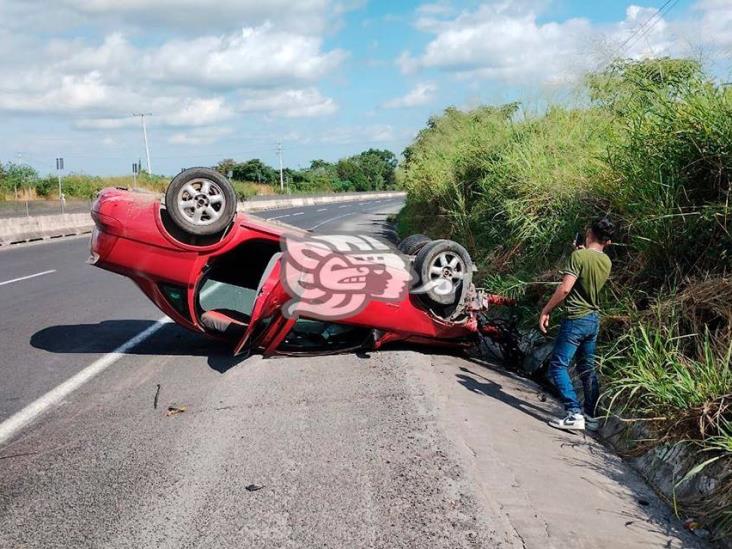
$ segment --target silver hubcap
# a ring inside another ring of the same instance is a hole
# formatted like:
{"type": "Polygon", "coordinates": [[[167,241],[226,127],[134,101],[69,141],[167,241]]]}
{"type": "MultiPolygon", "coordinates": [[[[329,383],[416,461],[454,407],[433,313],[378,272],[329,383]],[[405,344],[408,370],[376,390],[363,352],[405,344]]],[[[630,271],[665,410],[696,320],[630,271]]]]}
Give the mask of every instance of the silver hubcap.
{"type": "Polygon", "coordinates": [[[177,204],[180,211],[189,221],[195,225],[208,225],[214,223],[223,215],[225,204],[225,199],[221,187],[216,183],[210,180],[201,178],[192,180],[188,183],[179,191],[177,199],[177,204]]]}
{"type": "Polygon", "coordinates": [[[430,281],[436,293],[440,295],[447,295],[453,292],[457,284],[464,278],[466,270],[464,263],[460,256],[451,252],[447,251],[439,254],[432,260],[429,270],[430,281]]]}

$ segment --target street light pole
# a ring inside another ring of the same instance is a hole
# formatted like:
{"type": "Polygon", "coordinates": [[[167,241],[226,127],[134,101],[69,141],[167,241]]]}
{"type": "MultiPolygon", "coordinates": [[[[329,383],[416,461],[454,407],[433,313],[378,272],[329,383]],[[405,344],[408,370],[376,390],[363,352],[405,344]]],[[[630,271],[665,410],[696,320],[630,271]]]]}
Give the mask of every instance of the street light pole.
{"type": "Polygon", "coordinates": [[[148,174],[152,175],[151,163],[150,158],[150,153],[148,141],[147,133],[146,129],[145,116],[152,116],[152,113],[133,113],[131,116],[140,117],[142,126],[145,146],[146,151],[147,167],[148,174]]]}
{"type": "Polygon", "coordinates": [[[282,154],[282,146],[281,142],[278,142],[277,147],[277,151],[279,158],[280,185],[280,189],[282,193],[284,190],[283,167],[282,154]]]}
{"type": "Polygon", "coordinates": [[[63,215],[65,208],[65,199],[62,191],[61,172],[64,168],[64,161],[63,157],[56,157],[56,164],[58,184],[58,188],[59,198],[61,206],[61,211],[63,215]]]}

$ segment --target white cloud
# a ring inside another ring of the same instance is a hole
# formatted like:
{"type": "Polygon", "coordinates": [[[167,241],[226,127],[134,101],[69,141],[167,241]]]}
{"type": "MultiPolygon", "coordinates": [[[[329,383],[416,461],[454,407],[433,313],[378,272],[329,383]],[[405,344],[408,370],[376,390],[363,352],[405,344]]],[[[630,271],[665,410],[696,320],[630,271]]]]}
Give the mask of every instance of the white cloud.
{"type": "Polygon", "coordinates": [[[229,88],[239,86],[263,87],[296,81],[314,81],[339,65],[346,55],[342,50],[321,51],[322,40],[316,37],[285,32],[276,29],[268,23],[261,26],[245,28],[237,33],[221,36],[205,36],[194,39],[179,39],[170,41],[158,49],[147,53],[142,64],[153,79],[187,85],[196,82],[200,85],[229,88]]]}
{"type": "MultiPolygon", "coordinates": [[[[694,10],[700,15],[701,19],[698,29],[696,29],[707,44],[724,48],[729,57],[732,53],[729,49],[732,45],[732,0],[701,0],[694,6],[694,10]]],[[[694,29],[689,29],[693,32],[694,29]]]]}
{"type": "Polygon", "coordinates": [[[102,75],[97,71],[92,71],[84,75],[71,75],[55,74],[51,71],[34,71],[15,75],[12,83],[4,90],[0,90],[0,110],[27,112],[43,112],[56,113],[60,112],[91,111],[121,101],[123,95],[132,95],[127,93],[119,93],[103,81],[102,75]]]}
{"type": "Polygon", "coordinates": [[[174,133],[169,138],[169,143],[179,145],[205,145],[213,143],[232,133],[231,128],[195,128],[189,131],[174,133]]]}
{"type": "MultiPolygon", "coordinates": [[[[37,42],[31,56],[33,62],[22,65],[5,66],[4,83],[0,88],[0,111],[64,114],[75,118],[75,127],[82,129],[114,129],[128,126],[130,113],[142,110],[155,114],[154,123],[184,127],[208,126],[233,118],[237,113],[229,104],[230,96],[240,92],[248,101],[243,106],[246,111],[273,111],[288,117],[325,115],[336,111],[336,104],[331,98],[323,97],[313,86],[282,91],[283,84],[290,86],[317,80],[335,68],[346,55],[340,50],[323,51],[320,37],[276,30],[271,24],[245,28],[233,33],[215,36],[201,36],[187,40],[170,39],[157,46],[138,47],[124,34],[117,32],[108,35],[95,44],[87,40],[54,40],[46,45],[37,42]]],[[[24,53],[8,48],[7,57],[13,58],[24,53]]]]}
{"type": "Polygon", "coordinates": [[[319,140],[324,143],[328,143],[341,145],[360,144],[382,144],[391,143],[401,138],[392,126],[387,124],[385,125],[375,125],[355,127],[338,127],[329,129],[323,132],[319,136],[319,140]]]}
{"type": "Polygon", "coordinates": [[[122,24],[139,28],[162,27],[167,30],[187,31],[188,33],[201,34],[212,31],[219,32],[275,21],[280,28],[301,33],[319,34],[335,24],[343,11],[342,3],[337,3],[331,0],[267,0],[219,0],[213,5],[210,0],[57,0],[52,3],[42,0],[3,0],[12,19],[6,24],[15,24],[17,29],[26,27],[31,22],[37,29],[39,24],[46,30],[52,28],[59,20],[65,24],[86,24],[90,22],[117,28],[122,24]],[[38,13],[42,10],[46,17],[39,18],[38,13]]]}
{"type": "Polygon", "coordinates": [[[384,108],[408,108],[426,105],[430,103],[434,99],[437,87],[434,83],[428,82],[418,84],[410,91],[406,95],[392,99],[384,103],[384,108]]]}
{"type": "Polygon", "coordinates": [[[475,12],[464,12],[452,19],[444,19],[422,14],[417,21],[418,28],[436,35],[420,56],[414,57],[407,53],[402,54],[398,62],[404,72],[410,72],[423,68],[437,68],[460,73],[479,73],[485,77],[508,81],[514,81],[531,78],[539,74],[545,77],[565,72],[565,66],[576,64],[580,44],[588,40],[592,30],[589,21],[582,19],[571,19],[562,23],[549,22],[541,24],[537,22],[537,15],[533,9],[520,9],[508,2],[481,5],[475,12]]]}
{"type": "Polygon", "coordinates": [[[241,102],[238,109],[244,112],[266,112],[275,116],[290,117],[311,117],[332,114],[337,110],[337,105],[332,98],[324,97],[315,87],[305,89],[298,89],[278,91],[259,91],[248,94],[241,102]]]}
{"type": "Polygon", "coordinates": [[[163,123],[170,126],[177,126],[192,127],[209,125],[229,119],[234,114],[228,106],[223,98],[217,97],[204,99],[200,98],[190,99],[186,101],[180,108],[162,117],[163,123]]]}
{"type": "Polygon", "coordinates": [[[135,126],[139,124],[139,122],[131,116],[124,118],[83,118],[76,121],[74,125],[77,129],[94,130],[113,130],[135,126]]]}
{"type": "Polygon", "coordinates": [[[415,27],[434,36],[422,53],[415,55],[408,51],[403,52],[396,61],[403,73],[412,73],[425,69],[438,69],[462,75],[492,79],[509,83],[564,82],[570,81],[605,60],[619,55],[634,58],[667,55],[688,55],[693,53],[692,45],[716,48],[724,44],[732,44],[732,0],[701,0],[694,6],[695,18],[670,22],[655,9],[632,5],[626,9],[626,19],[614,24],[595,24],[584,18],[575,18],[562,21],[544,21],[540,16],[544,2],[528,0],[520,2],[499,1],[485,4],[472,11],[464,11],[454,17],[439,6],[427,5],[418,10],[415,27]],[[635,32],[653,16],[652,23],[635,32]]]}

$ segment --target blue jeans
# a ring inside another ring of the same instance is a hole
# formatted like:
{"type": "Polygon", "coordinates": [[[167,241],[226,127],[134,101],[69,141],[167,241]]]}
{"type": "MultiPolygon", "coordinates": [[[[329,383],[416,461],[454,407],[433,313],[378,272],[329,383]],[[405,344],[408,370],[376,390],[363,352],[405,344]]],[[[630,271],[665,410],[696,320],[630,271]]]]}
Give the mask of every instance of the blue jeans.
{"type": "Polygon", "coordinates": [[[548,369],[548,376],[555,386],[560,394],[562,403],[568,413],[581,413],[582,410],[569,373],[569,367],[572,359],[576,357],[576,368],[583,386],[584,396],[584,414],[594,417],[599,394],[599,387],[595,367],[595,356],[597,336],[599,327],[599,313],[591,313],[583,317],[576,319],[563,319],[556,339],[552,357],[548,369]]]}

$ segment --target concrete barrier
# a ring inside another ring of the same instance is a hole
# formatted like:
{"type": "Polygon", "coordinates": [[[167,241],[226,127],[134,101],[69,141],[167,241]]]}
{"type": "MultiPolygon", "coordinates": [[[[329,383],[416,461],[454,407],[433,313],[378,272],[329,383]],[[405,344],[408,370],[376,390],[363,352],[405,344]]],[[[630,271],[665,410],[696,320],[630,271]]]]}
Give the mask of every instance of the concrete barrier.
{"type": "Polygon", "coordinates": [[[91,231],[94,225],[89,213],[75,213],[71,214],[62,214],[28,217],[0,219],[0,246],[43,239],[81,234],[91,231]]]}
{"type": "MultiPolygon", "coordinates": [[[[82,234],[91,231],[94,225],[89,213],[81,213],[46,215],[27,217],[0,218],[0,246],[37,240],[82,234]]],[[[377,192],[371,193],[301,197],[294,196],[238,203],[238,211],[249,212],[341,202],[347,202],[385,198],[394,198],[406,196],[404,192],[377,192]]]]}
{"type": "Polygon", "coordinates": [[[301,197],[293,196],[285,198],[275,198],[268,200],[263,200],[240,202],[238,209],[240,211],[256,211],[294,207],[308,206],[339,202],[347,202],[385,198],[393,198],[402,197],[407,194],[403,192],[371,192],[367,193],[340,195],[336,194],[323,196],[317,196],[301,197]]]}

